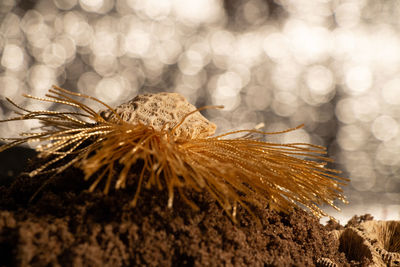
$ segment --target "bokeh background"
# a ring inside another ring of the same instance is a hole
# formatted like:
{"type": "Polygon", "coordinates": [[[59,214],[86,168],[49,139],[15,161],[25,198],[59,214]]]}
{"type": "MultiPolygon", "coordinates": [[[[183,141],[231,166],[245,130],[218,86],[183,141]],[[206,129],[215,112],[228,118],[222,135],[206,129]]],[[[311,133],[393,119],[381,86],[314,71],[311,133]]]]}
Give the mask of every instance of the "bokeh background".
{"type": "MultiPolygon", "coordinates": [[[[344,190],[351,204],[341,206],[343,210],[339,213],[327,208],[329,212],[343,223],[356,214],[370,213],[377,219],[400,219],[400,1],[394,0],[195,0],[53,0],[27,1],[1,0],[0,8],[0,119],[12,116],[11,108],[3,99],[8,97],[31,109],[54,109],[50,104],[33,102],[21,97],[22,92],[42,97],[53,83],[67,89],[95,96],[112,105],[117,105],[141,93],[165,91],[181,93],[192,103],[198,106],[209,104],[224,104],[226,109],[205,111],[206,116],[218,125],[218,132],[252,128],[263,122],[267,131],[281,130],[304,123],[304,129],[267,139],[276,142],[310,142],[328,147],[329,155],[336,160],[336,167],[352,180],[344,190]]],[[[0,137],[12,136],[37,125],[31,122],[1,124],[0,137]]]]}

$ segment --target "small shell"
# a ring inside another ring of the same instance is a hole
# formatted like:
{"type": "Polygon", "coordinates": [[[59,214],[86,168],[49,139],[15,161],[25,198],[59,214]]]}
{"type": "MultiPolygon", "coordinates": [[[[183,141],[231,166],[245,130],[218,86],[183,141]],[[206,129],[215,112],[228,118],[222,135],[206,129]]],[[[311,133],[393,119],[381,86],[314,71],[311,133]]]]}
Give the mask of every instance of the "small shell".
{"type": "Polygon", "coordinates": [[[341,250],[346,253],[346,258],[361,261],[364,257],[368,258],[371,262],[370,266],[378,267],[391,266],[400,266],[400,222],[396,221],[376,221],[372,220],[370,221],[366,221],[361,223],[355,227],[349,227],[341,231],[336,231],[335,236],[339,238],[341,250]]]}
{"type": "Polygon", "coordinates": [[[389,266],[400,266],[400,221],[366,221],[360,225],[360,229],[364,234],[365,237],[371,244],[378,253],[384,262],[389,266]]]}
{"type": "Polygon", "coordinates": [[[321,267],[338,267],[338,265],[328,258],[326,258],[322,257],[318,259],[317,262],[316,266],[321,267]]]}
{"type": "MultiPolygon", "coordinates": [[[[191,104],[181,95],[177,93],[164,93],[139,95],[127,102],[115,108],[116,113],[126,122],[134,124],[141,123],[145,125],[151,126],[156,130],[160,131],[165,124],[167,124],[166,130],[171,130],[189,113],[197,109],[191,104]]],[[[179,138],[187,138],[191,139],[198,138],[204,138],[213,135],[216,129],[216,125],[208,120],[198,112],[195,113],[187,117],[183,123],[176,129],[175,135],[179,138]]],[[[116,117],[110,110],[100,111],[100,115],[108,121],[117,119],[116,117]]]]}

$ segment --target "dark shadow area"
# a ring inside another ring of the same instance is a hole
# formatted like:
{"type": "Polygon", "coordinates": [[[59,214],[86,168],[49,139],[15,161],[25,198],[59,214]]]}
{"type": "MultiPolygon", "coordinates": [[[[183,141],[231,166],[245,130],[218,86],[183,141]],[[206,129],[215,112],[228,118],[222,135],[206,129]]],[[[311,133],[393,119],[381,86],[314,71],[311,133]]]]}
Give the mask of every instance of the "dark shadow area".
{"type": "MultiPolygon", "coordinates": [[[[13,179],[19,175],[22,172],[26,170],[28,161],[33,158],[37,153],[32,149],[18,146],[18,147],[11,148],[7,150],[0,153],[0,185],[7,185],[11,183],[13,179]]],[[[0,143],[0,146],[4,144],[5,143],[0,143]]]]}

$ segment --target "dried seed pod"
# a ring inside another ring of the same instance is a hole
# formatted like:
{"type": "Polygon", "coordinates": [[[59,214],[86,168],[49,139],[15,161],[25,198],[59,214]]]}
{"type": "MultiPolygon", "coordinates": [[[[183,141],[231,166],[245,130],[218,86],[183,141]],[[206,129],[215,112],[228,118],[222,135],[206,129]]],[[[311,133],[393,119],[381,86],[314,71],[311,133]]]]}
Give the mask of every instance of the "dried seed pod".
{"type": "MultiPolygon", "coordinates": [[[[196,107],[189,103],[187,101],[183,96],[177,93],[169,93],[164,92],[156,94],[149,94],[139,95],[126,103],[122,104],[115,108],[115,113],[119,114],[119,118],[109,109],[99,112],[107,121],[116,121],[120,118],[126,122],[132,124],[141,124],[153,127],[155,130],[160,131],[164,128],[166,130],[171,131],[175,125],[179,124],[186,115],[196,110],[196,107]]],[[[205,118],[198,112],[196,112],[186,119],[180,126],[175,129],[175,135],[180,138],[192,139],[203,138],[213,135],[216,129],[216,125],[205,118]]]]}
{"type": "Polygon", "coordinates": [[[142,186],[166,190],[169,196],[168,207],[172,207],[174,195],[177,191],[186,203],[196,209],[197,205],[185,197],[185,189],[200,191],[208,191],[234,220],[237,204],[241,205],[251,213],[248,203],[262,207],[269,203],[271,208],[286,211],[298,206],[309,209],[313,214],[319,217],[327,215],[317,205],[325,203],[337,208],[333,203],[336,198],[345,202],[341,187],[347,180],[337,175],[339,171],[324,167],[332,159],[320,155],[326,153],[323,147],[301,143],[279,144],[254,139],[255,135],[281,134],[298,128],[269,133],[256,130],[241,130],[213,136],[215,125],[207,120],[199,113],[200,109],[217,107],[205,107],[197,109],[186,101],[182,96],[172,93],[164,93],[140,96],[114,109],[94,97],[73,92],[54,86],[44,98],[24,95],[28,98],[60,104],[78,109],[70,112],[48,111],[31,111],[19,106],[8,99],[10,103],[23,111],[16,117],[2,121],[21,120],[39,120],[43,125],[40,132],[25,133],[19,138],[5,139],[13,142],[0,147],[0,152],[13,146],[28,142],[40,142],[36,148],[40,157],[47,158],[47,163],[32,171],[30,177],[49,172],[59,173],[73,165],[83,170],[86,180],[92,179],[91,191],[95,189],[101,181],[105,180],[104,193],[108,193],[112,185],[116,189],[125,188],[127,179],[135,179],[137,187],[131,204],[135,206],[142,186]],[[86,98],[102,104],[106,109],[98,113],[75,98],[86,98]],[[144,162],[139,177],[131,174],[131,169],[139,161],[144,162]],[[61,166],[56,164],[66,157],[69,162],[61,166]],[[228,138],[235,134],[243,134],[242,138],[228,138]],[[121,170],[116,176],[115,166],[121,170]]]}

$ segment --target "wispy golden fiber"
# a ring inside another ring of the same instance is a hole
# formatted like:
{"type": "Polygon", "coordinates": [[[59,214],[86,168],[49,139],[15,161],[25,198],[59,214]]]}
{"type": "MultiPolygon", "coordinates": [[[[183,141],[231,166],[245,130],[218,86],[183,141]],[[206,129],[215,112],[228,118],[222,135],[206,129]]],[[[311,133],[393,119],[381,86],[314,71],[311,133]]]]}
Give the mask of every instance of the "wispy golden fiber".
{"type": "MultiPolygon", "coordinates": [[[[0,152],[11,147],[27,142],[40,142],[36,149],[39,153],[39,157],[48,159],[47,163],[30,172],[31,177],[46,173],[59,173],[73,165],[83,170],[86,180],[94,179],[89,191],[93,191],[103,181],[105,185],[103,192],[107,194],[112,186],[116,189],[125,187],[128,179],[137,179],[137,186],[131,204],[136,205],[142,187],[169,191],[168,208],[173,206],[174,193],[178,192],[187,204],[196,209],[197,205],[185,196],[185,190],[208,191],[234,220],[238,203],[251,212],[249,204],[265,207],[268,203],[274,209],[287,211],[297,206],[307,208],[318,217],[328,215],[318,207],[324,203],[336,208],[333,202],[336,198],[345,202],[340,186],[345,184],[346,179],[339,177],[338,172],[325,166],[331,159],[323,156],[326,152],[323,147],[304,143],[279,144],[261,141],[253,137],[259,135],[281,134],[298,128],[269,133],[256,130],[245,130],[230,132],[217,136],[210,135],[215,129],[215,125],[205,120],[200,124],[192,118],[200,118],[199,109],[186,110],[171,122],[164,122],[151,112],[157,118],[147,125],[142,117],[138,116],[134,122],[128,119],[132,114],[112,108],[96,98],[73,92],[54,86],[44,98],[25,95],[23,96],[41,101],[47,101],[73,107],[79,111],[72,112],[42,111],[32,111],[22,108],[7,98],[7,100],[23,112],[16,117],[1,121],[22,120],[38,120],[42,122],[41,133],[24,133],[21,137],[9,139],[11,143],[0,146],[0,152]],[[106,112],[97,112],[81,102],[78,98],[87,98],[102,104],[106,108],[106,112]],[[144,165],[137,176],[131,174],[132,168],[140,162],[144,165]],[[71,159],[65,165],[56,164],[67,156],[71,159]],[[242,138],[229,138],[238,134],[243,134],[242,138]],[[191,124],[202,129],[190,129],[191,124]],[[117,165],[121,171],[116,174],[117,165]]],[[[183,98],[177,94],[172,96],[179,97],[180,102],[183,98]]],[[[182,106],[190,109],[190,103],[182,106]]],[[[178,108],[173,102],[171,108],[178,108]]],[[[172,97],[165,92],[165,97],[172,97]]]]}

